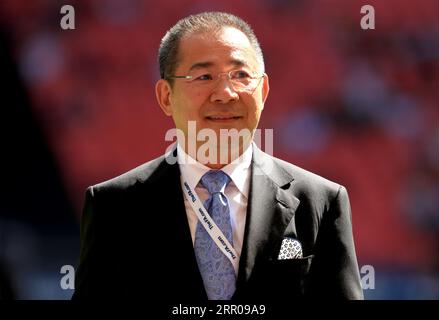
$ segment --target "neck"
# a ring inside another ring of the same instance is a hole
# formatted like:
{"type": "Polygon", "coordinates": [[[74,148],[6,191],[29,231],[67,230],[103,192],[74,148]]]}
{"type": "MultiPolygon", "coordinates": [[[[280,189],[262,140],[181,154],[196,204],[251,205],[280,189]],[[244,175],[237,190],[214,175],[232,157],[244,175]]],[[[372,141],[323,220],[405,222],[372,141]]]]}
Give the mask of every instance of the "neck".
{"type": "Polygon", "coordinates": [[[208,163],[204,164],[204,165],[212,169],[217,170],[218,170],[226,166],[229,163],[225,164],[217,164],[208,163]]]}
{"type": "Polygon", "coordinates": [[[205,145],[197,146],[195,150],[191,150],[191,148],[188,148],[187,144],[182,146],[184,151],[191,157],[200,163],[214,170],[218,170],[224,167],[240,157],[247,149],[250,145],[252,141],[248,141],[247,143],[240,141],[239,145],[234,146],[230,146],[230,145],[225,148],[211,146],[211,147],[207,149],[205,145]]]}

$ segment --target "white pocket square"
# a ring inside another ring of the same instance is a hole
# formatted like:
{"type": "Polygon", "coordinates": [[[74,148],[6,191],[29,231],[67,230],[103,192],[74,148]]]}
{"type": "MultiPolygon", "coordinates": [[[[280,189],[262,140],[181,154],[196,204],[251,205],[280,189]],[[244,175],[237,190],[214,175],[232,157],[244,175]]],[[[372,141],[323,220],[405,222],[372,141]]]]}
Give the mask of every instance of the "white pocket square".
{"type": "Polygon", "coordinates": [[[298,259],[303,257],[302,247],[300,242],[297,239],[285,237],[282,242],[282,244],[279,252],[278,259],[279,260],[298,259]]]}

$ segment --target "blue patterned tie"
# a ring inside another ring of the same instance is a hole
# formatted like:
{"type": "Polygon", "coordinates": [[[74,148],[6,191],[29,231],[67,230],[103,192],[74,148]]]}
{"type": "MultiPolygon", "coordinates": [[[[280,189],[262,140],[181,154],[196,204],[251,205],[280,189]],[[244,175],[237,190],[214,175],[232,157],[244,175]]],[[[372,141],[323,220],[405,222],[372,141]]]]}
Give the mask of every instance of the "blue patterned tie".
{"type": "MultiPolygon", "coordinates": [[[[195,238],[194,249],[198,264],[203,280],[207,295],[210,300],[230,300],[235,290],[236,280],[235,272],[232,264],[229,260],[213,241],[201,223],[197,223],[195,238]]],[[[204,205],[210,215],[233,247],[232,230],[230,219],[230,211],[228,201],[224,193],[227,185],[231,180],[229,176],[221,170],[215,171],[211,170],[201,177],[201,184],[209,191],[210,196],[204,203],[204,205]]]]}

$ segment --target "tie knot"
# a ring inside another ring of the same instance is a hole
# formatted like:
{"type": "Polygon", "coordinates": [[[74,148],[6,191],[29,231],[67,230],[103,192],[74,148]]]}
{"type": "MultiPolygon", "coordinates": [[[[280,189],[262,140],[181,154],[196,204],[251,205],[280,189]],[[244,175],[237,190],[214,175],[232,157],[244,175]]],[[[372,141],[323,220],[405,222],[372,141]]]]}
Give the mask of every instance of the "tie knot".
{"type": "Polygon", "coordinates": [[[208,190],[210,194],[212,194],[220,192],[224,193],[224,191],[226,187],[231,180],[231,178],[225,173],[221,170],[211,170],[204,174],[201,179],[201,184],[208,190]]]}

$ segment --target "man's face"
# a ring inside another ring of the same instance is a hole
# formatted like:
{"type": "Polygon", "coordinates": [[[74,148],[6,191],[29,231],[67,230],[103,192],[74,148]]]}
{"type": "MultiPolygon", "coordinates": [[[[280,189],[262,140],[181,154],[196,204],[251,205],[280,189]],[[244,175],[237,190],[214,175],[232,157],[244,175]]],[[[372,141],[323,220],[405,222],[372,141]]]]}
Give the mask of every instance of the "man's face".
{"type": "MultiPolygon", "coordinates": [[[[213,86],[201,86],[185,79],[175,79],[172,89],[168,82],[164,80],[159,80],[156,87],[157,98],[164,112],[168,115],[173,117],[176,127],[184,132],[187,138],[188,128],[188,121],[196,121],[197,132],[202,129],[207,128],[213,129],[219,137],[219,129],[248,129],[252,132],[256,129],[269,91],[268,76],[265,75],[255,82],[256,86],[252,91],[235,90],[232,84],[224,74],[213,86]]],[[[183,76],[191,74],[202,75],[207,74],[216,79],[219,73],[223,73],[238,69],[246,71],[254,75],[262,76],[255,52],[245,34],[234,28],[227,27],[217,32],[189,34],[180,40],[178,62],[174,75],[183,76]]]]}

